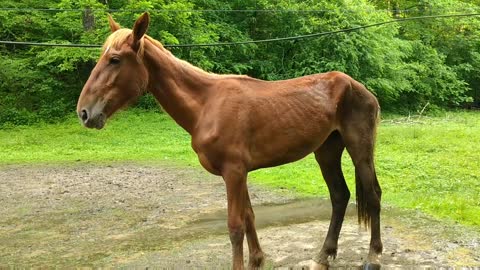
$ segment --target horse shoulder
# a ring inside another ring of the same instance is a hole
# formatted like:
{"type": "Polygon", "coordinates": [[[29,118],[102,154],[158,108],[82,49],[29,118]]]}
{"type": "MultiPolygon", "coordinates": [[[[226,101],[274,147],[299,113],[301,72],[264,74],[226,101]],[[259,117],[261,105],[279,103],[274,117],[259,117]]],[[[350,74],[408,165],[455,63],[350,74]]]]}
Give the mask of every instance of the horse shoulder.
{"type": "Polygon", "coordinates": [[[221,174],[223,166],[226,162],[231,162],[235,161],[247,163],[245,162],[247,154],[244,139],[241,135],[245,122],[241,117],[246,113],[239,108],[240,102],[226,98],[219,98],[217,101],[204,108],[200,115],[199,120],[192,135],[192,147],[197,154],[200,162],[205,169],[210,172],[217,175],[221,174]]]}

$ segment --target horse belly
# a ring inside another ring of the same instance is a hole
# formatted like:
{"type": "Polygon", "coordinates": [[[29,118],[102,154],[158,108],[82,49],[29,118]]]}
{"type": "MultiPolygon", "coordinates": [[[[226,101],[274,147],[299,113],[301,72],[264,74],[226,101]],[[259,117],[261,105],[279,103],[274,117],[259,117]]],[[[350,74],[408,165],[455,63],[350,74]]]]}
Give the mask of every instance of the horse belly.
{"type": "Polygon", "coordinates": [[[257,129],[253,132],[250,141],[250,150],[252,167],[257,168],[276,166],[296,161],[303,158],[319,148],[329,135],[336,127],[334,119],[334,111],[321,110],[324,113],[297,113],[292,116],[292,114],[288,115],[278,116],[277,119],[270,119],[270,121],[264,121],[264,126],[257,129]]]}
{"type": "Polygon", "coordinates": [[[272,139],[263,143],[262,145],[258,145],[251,150],[251,158],[252,170],[268,167],[272,167],[281,165],[299,160],[318,149],[331,132],[320,133],[322,134],[316,134],[310,138],[306,139],[304,138],[280,138],[272,139]]]}

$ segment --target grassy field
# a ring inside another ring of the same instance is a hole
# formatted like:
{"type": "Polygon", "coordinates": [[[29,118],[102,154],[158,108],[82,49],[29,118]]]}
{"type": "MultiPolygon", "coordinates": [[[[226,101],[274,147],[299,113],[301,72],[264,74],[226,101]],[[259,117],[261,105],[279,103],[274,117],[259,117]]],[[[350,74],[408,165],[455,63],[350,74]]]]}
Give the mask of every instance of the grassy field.
{"type": "MultiPolygon", "coordinates": [[[[480,229],[480,112],[449,112],[437,117],[405,118],[384,119],[379,129],[376,157],[377,173],[384,192],[383,202],[389,205],[410,209],[417,209],[433,216],[473,226],[480,229]]],[[[57,124],[42,124],[25,127],[17,127],[0,130],[0,165],[15,164],[70,164],[78,162],[114,162],[119,161],[172,163],[179,165],[199,167],[196,157],[190,147],[190,136],[177,126],[168,116],[153,112],[130,111],[122,113],[109,122],[103,131],[84,129],[74,117],[67,121],[57,124]]],[[[260,170],[250,174],[250,181],[276,188],[291,189],[305,196],[327,196],[328,192],[313,157],[309,156],[302,161],[279,167],[260,170]]],[[[354,197],[353,169],[348,155],[344,155],[343,165],[348,184],[354,197]]]]}

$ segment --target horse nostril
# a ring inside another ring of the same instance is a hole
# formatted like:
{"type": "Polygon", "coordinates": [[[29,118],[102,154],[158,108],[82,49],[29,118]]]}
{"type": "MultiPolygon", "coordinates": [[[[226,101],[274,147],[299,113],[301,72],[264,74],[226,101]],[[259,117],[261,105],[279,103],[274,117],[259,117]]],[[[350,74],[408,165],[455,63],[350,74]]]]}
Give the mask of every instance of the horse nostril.
{"type": "Polygon", "coordinates": [[[80,117],[83,122],[86,122],[88,119],[88,114],[86,110],[84,108],[80,113],[80,117]]]}

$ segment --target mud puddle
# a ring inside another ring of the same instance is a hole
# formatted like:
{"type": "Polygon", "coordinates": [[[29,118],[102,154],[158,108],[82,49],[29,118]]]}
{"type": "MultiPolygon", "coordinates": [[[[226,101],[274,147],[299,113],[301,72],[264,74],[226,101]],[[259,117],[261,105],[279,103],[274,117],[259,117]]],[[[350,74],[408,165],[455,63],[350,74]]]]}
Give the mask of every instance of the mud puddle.
{"type": "MultiPolygon", "coordinates": [[[[226,199],[223,181],[198,170],[160,166],[118,164],[107,166],[82,165],[57,167],[47,166],[41,167],[13,166],[0,168],[0,266],[49,267],[149,267],[193,269],[226,269],[230,268],[231,250],[226,227],[226,199]]],[[[261,245],[267,256],[266,268],[299,268],[310,264],[310,260],[320,248],[327,231],[330,215],[330,202],[324,199],[299,200],[293,194],[274,191],[251,185],[249,187],[257,219],[256,223],[261,245]]],[[[383,265],[387,268],[480,266],[480,232],[454,224],[447,224],[412,211],[403,211],[385,207],[382,214],[382,234],[384,245],[383,265]]],[[[340,238],[338,255],[331,267],[348,268],[360,266],[368,251],[369,233],[358,227],[354,205],[350,205],[340,238]]],[[[249,251],[245,248],[246,259],[249,251]]]]}

